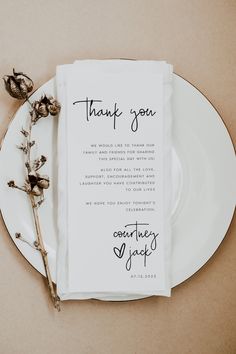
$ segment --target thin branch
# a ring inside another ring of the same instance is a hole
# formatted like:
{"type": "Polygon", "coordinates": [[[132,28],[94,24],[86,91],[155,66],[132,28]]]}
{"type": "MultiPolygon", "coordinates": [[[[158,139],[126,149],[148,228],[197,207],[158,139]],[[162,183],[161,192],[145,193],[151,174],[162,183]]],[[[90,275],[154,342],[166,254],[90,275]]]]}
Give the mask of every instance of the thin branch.
{"type": "MultiPolygon", "coordinates": [[[[37,248],[40,252],[42,257],[48,286],[50,293],[51,298],[54,306],[60,312],[60,300],[56,292],[55,287],[52,281],[51,275],[48,262],[47,252],[45,249],[42,235],[40,225],[38,213],[37,208],[43,203],[44,197],[38,202],[35,201],[35,197],[30,193],[29,194],[30,200],[32,208],[35,226],[36,234],[37,248]]],[[[32,119],[30,119],[27,138],[27,145],[28,149],[26,165],[27,173],[31,165],[31,147],[34,145],[31,145],[31,140],[32,128],[33,124],[32,119]]],[[[41,166],[46,162],[46,158],[43,156],[45,158],[41,158],[41,166]]],[[[31,107],[34,109],[31,103],[27,97],[27,100],[31,107]]]]}
{"type": "MultiPolygon", "coordinates": [[[[31,155],[30,157],[31,149],[30,142],[31,140],[32,126],[33,125],[31,117],[30,118],[28,132],[28,134],[26,138],[27,140],[27,146],[28,150],[27,155],[27,161],[25,162],[28,162],[29,166],[30,166],[31,155]]],[[[30,105],[32,109],[33,107],[31,102],[30,102],[28,97],[27,96],[27,101],[30,105]]]]}
{"type": "MultiPolygon", "coordinates": [[[[54,306],[60,312],[60,300],[56,292],[54,284],[53,284],[49,267],[47,252],[44,245],[40,225],[38,213],[37,208],[42,204],[44,200],[44,196],[42,196],[39,202],[36,201],[34,196],[29,192],[28,194],[30,199],[33,215],[36,233],[36,240],[34,244],[33,248],[37,249],[41,254],[43,262],[48,286],[50,293],[51,298],[54,306]]],[[[26,147],[27,151],[26,156],[25,165],[27,172],[27,177],[31,171],[32,166],[31,159],[31,149],[34,144],[32,144],[31,139],[33,123],[32,119],[30,119],[26,139],[26,147]]],[[[39,166],[36,170],[42,167],[46,161],[46,157],[42,156],[39,161],[39,166]]],[[[34,110],[33,106],[27,97],[27,101],[34,110]]],[[[22,190],[24,189],[19,187],[14,184],[14,188],[18,188],[18,189],[22,190]]],[[[21,238],[25,242],[29,243],[29,242],[21,238]]]]}
{"type": "Polygon", "coordinates": [[[34,196],[31,194],[29,194],[32,207],[35,225],[37,239],[38,249],[40,251],[43,261],[47,282],[50,292],[51,298],[53,302],[55,308],[59,311],[60,311],[60,300],[55,290],[54,284],[53,284],[49,268],[47,253],[45,249],[41,232],[38,213],[36,208],[34,207],[35,203],[34,196]]]}
{"type": "Polygon", "coordinates": [[[26,243],[31,247],[36,250],[38,250],[38,248],[34,245],[36,244],[33,244],[22,236],[21,233],[16,233],[15,236],[16,238],[21,240],[21,241],[26,243]]]}
{"type": "Polygon", "coordinates": [[[24,192],[27,193],[27,191],[23,188],[16,185],[12,188],[15,188],[24,192]]]}
{"type": "Polygon", "coordinates": [[[55,100],[49,100],[46,96],[41,99],[41,103],[36,100],[32,105],[27,94],[32,91],[34,85],[32,80],[26,75],[22,73],[17,73],[13,68],[13,75],[7,75],[3,78],[6,90],[11,96],[17,99],[26,99],[31,108],[29,126],[27,131],[22,127],[21,132],[25,138],[25,142],[17,147],[24,152],[26,173],[25,183],[24,187],[18,187],[13,180],[8,182],[9,187],[18,189],[27,193],[29,197],[32,209],[36,235],[36,239],[33,245],[28,241],[22,237],[21,233],[16,233],[16,238],[18,238],[40,252],[42,257],[48,286],[51,298],[56,309],[60,312],[60,299],[56,292],[56,286],[53,284],[50,272],[47,254],[47,252],[44,246],[43,239],[41,232],[38,213],[38,208],[44,201],[43,189],[47,189],[49,186],[49,179],[41,177],[39,180],[39,174],[35,171],[43,166],[46,161],[46,157],[42,155],[41,158],[36,160],[32,164],[31,157],[31,148],[35,145],[35,141],[31,139],[33,125],[42,117],[45,117],[50,114],[55,116],[60,110],[60,104],[55,100]]]}

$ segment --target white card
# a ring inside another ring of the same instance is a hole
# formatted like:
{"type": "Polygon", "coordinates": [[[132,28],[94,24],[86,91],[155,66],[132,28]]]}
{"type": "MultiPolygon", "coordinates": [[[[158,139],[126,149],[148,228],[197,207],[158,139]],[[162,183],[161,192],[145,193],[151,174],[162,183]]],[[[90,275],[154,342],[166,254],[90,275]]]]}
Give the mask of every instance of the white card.
{"type": "Polygon", "coordinates": [[[166,158],[170,158],[170,154],[165,154],[165,102],[164,97],[165,63],[151,62],[102,61],[81,61],[74,65],[58,67],[57,75],[64,80],[58,80],[64,97],[64,112],[60,118],[65,126],[60,134],[63,139],[59,139],[60,151],[64,148],[63,163],[66,176],[64,188],[65,198],[59,199],[59,203],[64,203],[66,223],[66,247],[66,256],[62,262],[67,268],[62,282],[58,281],[58,290],[62,289],[61,293],[76,294],[78,298],[98,296],[102,294],[119,294],[170,295],[169,274],[169,217],[166,213],[165,200],[169,198],[169,193],[165,194],[168,187],[164,178],[165,174],[166,158]]]}

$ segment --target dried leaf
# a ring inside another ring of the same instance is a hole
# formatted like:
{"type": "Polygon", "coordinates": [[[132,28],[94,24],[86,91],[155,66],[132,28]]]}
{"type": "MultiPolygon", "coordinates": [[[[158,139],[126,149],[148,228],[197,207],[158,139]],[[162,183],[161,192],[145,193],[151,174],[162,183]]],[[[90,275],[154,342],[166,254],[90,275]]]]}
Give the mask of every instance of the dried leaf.
{"type": "Polygon", "coordinates": [[[26,154],[28,153],[28,147],[26,145],[22,144],[20,145],[18,145],[17,148],[21,150],[26,154]]]}
{"type": "Polygon", "coordinates": [[[22,128],[21,133],[26,137],[28,137],[29,133],[29,132],[22,128]]]}
{"type": "Polygon", "coordinates": [[[15,186],[15,181],[13,180],[11,180],[7,183],[9,187],[14,188],[15,186]]]}

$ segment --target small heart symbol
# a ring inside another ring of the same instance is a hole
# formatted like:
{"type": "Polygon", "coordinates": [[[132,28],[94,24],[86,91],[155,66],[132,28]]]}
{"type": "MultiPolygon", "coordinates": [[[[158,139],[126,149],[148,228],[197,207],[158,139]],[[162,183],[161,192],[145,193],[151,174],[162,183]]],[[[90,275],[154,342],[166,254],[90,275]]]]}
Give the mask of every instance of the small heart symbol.
{"type": "Polygon", "coordinates": [[[121,259],[123,257],[126,245],[124,242],[123,244],[122,244],[120,249],[116,247],[113,248],[113,250],[116,256],[121,259]]]}

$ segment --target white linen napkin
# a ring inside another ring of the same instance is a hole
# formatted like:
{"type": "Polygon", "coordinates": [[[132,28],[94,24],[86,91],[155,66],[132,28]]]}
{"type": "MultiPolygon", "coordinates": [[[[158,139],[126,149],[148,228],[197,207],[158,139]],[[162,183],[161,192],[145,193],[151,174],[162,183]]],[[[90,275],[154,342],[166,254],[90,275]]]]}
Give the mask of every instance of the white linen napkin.
{"type": "Polygon", "coordinates": [[[81,60],[69,65],[58,66],[56,76],[57,98],[62,106],[59,118],[58,139],[58,229],[59,237],[57,257],[57,290],[61,299],[113,298],[120,299],[129,296],[161,295],[170,296],[170,276],[169,271],[170,255],[171,153],[171,118],[172,66],[163,61],[93,60],[81,60]]]}

